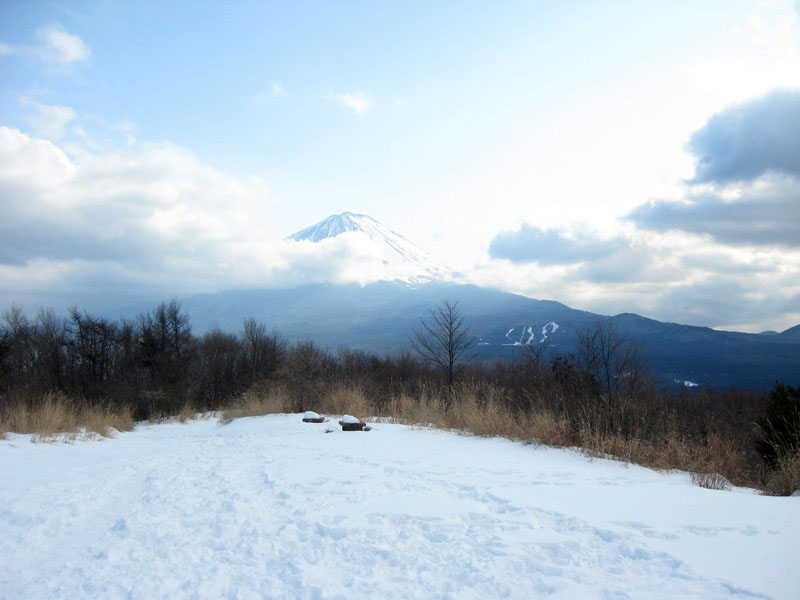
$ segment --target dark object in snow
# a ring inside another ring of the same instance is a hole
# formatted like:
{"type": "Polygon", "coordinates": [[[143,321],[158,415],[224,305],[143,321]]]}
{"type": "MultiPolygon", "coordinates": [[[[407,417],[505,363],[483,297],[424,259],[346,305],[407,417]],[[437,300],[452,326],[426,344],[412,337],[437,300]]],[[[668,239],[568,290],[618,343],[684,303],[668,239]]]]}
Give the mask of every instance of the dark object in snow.
{"type": "Polygon", "coordinates": [[[340,426],[342,427],[342,431],[368,431],[372,429],[359,419],[351,415],[345,414],[339,422],[340,426]]]}
{"type": "Polygon", "coordinates": [[[324,417],[313,411],[305,411],[303,418],[303,422],[308,423],[321,423],[325,421],[324,417]]]}

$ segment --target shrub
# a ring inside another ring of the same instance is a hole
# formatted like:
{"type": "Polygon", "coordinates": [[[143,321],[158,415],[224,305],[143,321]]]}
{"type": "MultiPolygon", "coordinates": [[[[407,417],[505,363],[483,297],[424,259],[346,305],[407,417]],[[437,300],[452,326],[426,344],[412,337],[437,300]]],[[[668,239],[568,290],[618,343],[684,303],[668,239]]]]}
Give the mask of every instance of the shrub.
{"type": "Polygon", "coordinates": [[[0,431],[24,434],[34,434],[34,440],[45,441],[67,434],[94,433],[104,436],[110,436],[113,430],[122,431],[129,431],[133,429],[134,423],[131,412],[128,408],[96,403],[74,400],[59,392],[48,392],[42,396],[28,401],[18,401],[4,405],[0,417],[0,431]]]}
{"type": "Polygon", "coordinates": [[[771,494],[782,496],[788,496],[800,491],[800,450],[796,450],[791,453],[785,455],[779,459],[776,469],[769,474],[766,484],[766,491],[771,494]]]}
{"type": "Polygon", "coordinates": [[[253,386],[233,401],[229,407],[222,413],[222,423],[238,418],[290,412],[294,410],[293,401],[283,386],[265,382],[253,386]]]}
{"type": "Polygon", "coordinates": [[[765,415],[758,420],[758,426],[760,430],[760,437],[756,443],[757,450],[767,464],[773,469],[777,469],[782,458],[800,448],[800,388],[795,388],[776,382],[775,386],[769,396],[765,415]]]}
{"type": "Polygon", "coordinates": [[[726,478],[718,473],[691,473],[691,481],[697,485],[707,489],[729,491],[731,488],[731,482],[726,478]]]}

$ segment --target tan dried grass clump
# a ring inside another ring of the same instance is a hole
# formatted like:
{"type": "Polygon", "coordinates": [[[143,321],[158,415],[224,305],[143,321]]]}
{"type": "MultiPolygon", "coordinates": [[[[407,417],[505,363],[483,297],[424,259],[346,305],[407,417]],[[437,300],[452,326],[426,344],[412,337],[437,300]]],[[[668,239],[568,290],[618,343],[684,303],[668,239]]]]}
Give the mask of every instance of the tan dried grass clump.
{"type": "Polygon", "coordinates": [[[559,447],[570,446],[574,443],[570,425],[568,421],[562,417],[557,416],[548,410],[544,409],[536,409],[525,415],[524,420],[524,426],[530,437],[530,441],[546,445],[559,447]]]}
{"type": "Polygon", "coordinates": [[[195,419],[197,415],[197,411],[187,402],[183,406],[179,412],[176,416],[176,420],[180,423],[185,423],[190,420],[195,419]]]}
{"type": "Polygon", "coordinates": [[[223,411],[221,422],[228,422],[233,419],[271,414],[287,413],[292,411],[292,399],[283,387],[278,385],[254,386],[239,396],[229,408],[223,411]]]}
{"type": "Polygon", "coordinates": [[[372,416],[372,407],[365,394],[361,388],[353,386],[337,386],[325,395],[318,404],[318,412],[338,415],[349,414],[362,419],[372,416]]]}
{"type": "Polygon", "coordinates": [[[718,473],[691,473],[691,481],[700,487],[707,489],[729,491],[732,487],[731,482],[726,478],[718,473]]]}
{"type": "Polygon", "coordinates": [[[109,438],[115,431],[129,431],[133,429],[134,423],[130,409],[119,407],[112,407],[106,404],[93,404],[83,401],[76,401],[59,392],[48,392],[35,401],[12,403],[6,406],[0,419],[0,429],[3,433],[10,432],[25,434],[33,434],[33,441],[50,441],[58,439],[69,441],[82,437],[104,436],[109,438]]]}
{"type": "Polygon", "coordinates": [[[787,496],[791,495],[800,489],[800,448],[793,452],[784,456],[779,460],[777,469],[769,474],[766,484],[766,491],[771,494],[783,496],[787,496]]]}
{"type": "Polygon", "coordinates": [[[439,395],[423,389],[417,397],[406,394],[401,394],[391,399],[388,405],[389,416],[395,421],[414,425],[447,427],[446,420],[446,404],[439,395]]]}

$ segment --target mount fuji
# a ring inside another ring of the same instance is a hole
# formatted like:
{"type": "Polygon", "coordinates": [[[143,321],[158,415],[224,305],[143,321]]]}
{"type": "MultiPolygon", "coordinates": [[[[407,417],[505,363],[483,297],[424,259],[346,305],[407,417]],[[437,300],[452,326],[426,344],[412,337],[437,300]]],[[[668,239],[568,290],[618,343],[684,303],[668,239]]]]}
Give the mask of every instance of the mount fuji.
{"type": "Polygon", "coordinates": [[[298,242],[322,243],[340,236],[345,236],[372,259],[367,268],[362,271],[360,283],[367,283],[380,280],[414,283],[423,283],[438,280],[452,280],[457,274],[430,254],[398,233],[389,229],[368,215],[346,212],[337,215],[333,215],[314,225],[290,235],[285,239],[298,242]]]}
{"type": "MultiPolygon", "coordinates": [[[[228,290],[179,299],[196,334],[216,329],[238,333],[245,318],[255,318],[291,341],[309,340],[334,352],[341,345],[382,354],[409,349],[409,337],[432,308],[446,299],[458,303],[474,341],[473,354],[480,359],[510,358],[532,347],[544,347],[550,354],[568,356],[576,350],[580,334],[599,322],[610,322],[624,337],[639,344],[648,357],[653,374],[664,383],[673,384],[769,389],[776,379],[791,385],[800,385],[800,339],[795,328],[771,335],[751,334],[662,322],[628,313],[606,316],[574,309],[555,301],[537,299],[460,282],[460,276],[418,246],[366,215],[347,212],[329,217],[286,238],[288,244],[307,244],[320,253],[357,262],[349,267],[352,278],[277,289],[228,290]]],[[[105,315],[114,318],[133,318],[153,306],[135,305],[105,315]]]]}

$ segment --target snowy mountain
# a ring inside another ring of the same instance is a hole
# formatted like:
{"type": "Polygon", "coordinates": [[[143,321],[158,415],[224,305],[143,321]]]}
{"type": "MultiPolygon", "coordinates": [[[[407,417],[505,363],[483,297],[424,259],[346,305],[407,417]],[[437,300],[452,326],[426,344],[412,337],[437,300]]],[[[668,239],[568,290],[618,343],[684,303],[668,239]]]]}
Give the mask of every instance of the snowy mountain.
{"type": "Polygon", "coordinates": [[[357,248],[362,256],[369,256],[372,260],[361,272],[360,284],[381,280],[392,281],[396,280],[412,283],[419,283],[437,280],[450,280],[455,275],[449,267],[398,233],[389,229],[368,215],[345,212],[338,215],[333,215],[312,226],[290,235],[285,239],[299,242],[324,243],[344,235],[357,248]]]}

